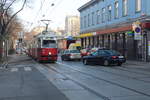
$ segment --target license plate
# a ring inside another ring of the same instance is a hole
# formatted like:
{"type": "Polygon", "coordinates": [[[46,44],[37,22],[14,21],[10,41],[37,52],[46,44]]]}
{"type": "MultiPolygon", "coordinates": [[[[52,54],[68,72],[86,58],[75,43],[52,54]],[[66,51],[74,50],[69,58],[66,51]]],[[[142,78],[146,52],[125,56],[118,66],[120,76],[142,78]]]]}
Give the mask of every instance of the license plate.
{"type": "Polygon", "coordinates": [[[119,58],[124,58],[124,56],[119,56],[119,58]]]}

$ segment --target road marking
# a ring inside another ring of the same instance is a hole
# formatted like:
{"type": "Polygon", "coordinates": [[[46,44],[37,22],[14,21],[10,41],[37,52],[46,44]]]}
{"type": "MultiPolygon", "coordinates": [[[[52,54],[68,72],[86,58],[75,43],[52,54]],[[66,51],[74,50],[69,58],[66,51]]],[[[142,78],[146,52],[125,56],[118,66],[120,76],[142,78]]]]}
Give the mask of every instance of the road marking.
{"type": "Polygon", "coordinates": [[[24,70],[27,71],[31,71],[32,70],[31,67],[24,67],[24,70]]]}
{"type": "Polygon", "coordinates": [[[11,72],[17,72],[18,70],[18,68],[13,68],[12,67],[11,72]]]}

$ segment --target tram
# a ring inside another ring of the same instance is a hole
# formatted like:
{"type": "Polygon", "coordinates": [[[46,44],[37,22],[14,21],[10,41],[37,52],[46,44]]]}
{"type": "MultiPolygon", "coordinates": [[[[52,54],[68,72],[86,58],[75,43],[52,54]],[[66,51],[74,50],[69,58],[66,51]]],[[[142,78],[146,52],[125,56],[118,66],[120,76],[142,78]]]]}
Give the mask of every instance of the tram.
{"type": "Polygon", "coordinates": [[[57,46],[57,41],[55,36],[54,35],[46,34],[42,34],[35,36],[30,45],[28,50],[28,54],[33,58],[37,60],[38,62],[45,61],[52,62],[56,62],[57,60],[58,51],[57,46]]]}

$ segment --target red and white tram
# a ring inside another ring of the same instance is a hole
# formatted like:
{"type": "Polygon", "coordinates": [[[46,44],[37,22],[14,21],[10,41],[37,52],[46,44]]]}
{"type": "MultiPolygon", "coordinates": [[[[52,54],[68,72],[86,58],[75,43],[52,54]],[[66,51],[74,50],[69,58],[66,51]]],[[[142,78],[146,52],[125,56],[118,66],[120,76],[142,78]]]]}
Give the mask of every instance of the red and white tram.
{"type": "Polygon", "coordinates": [[[41,34],[36,36],[35,36],[31,44],[30,44],[28,52],[30,56],[34,58],[35,59],[40,62],[42,61],[46,61],[53,62],[57,61],[57,57],[58,53],[57,44],[56,37],[54,35],[46,34],[41,34]]]}

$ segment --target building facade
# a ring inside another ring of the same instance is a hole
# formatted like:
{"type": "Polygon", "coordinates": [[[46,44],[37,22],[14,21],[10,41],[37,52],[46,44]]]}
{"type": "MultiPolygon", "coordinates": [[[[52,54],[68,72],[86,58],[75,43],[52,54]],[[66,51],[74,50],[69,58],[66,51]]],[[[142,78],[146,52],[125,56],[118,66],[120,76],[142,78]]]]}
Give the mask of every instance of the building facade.
{"type": "Polygon", "coordinates": [[[79,35],[80,29],[80,21],[78,20],[80,20],[79,16],[67,16],[65,20],[65,28],[67,36],[74,36],[79,35]]]}
{"type": "Polygon", "coordinates": [[[80,25],[81,23],[80,32],[80,36],[82,45],[84,48],[89,47],[105,47],[107,48],[116,50],[120,52],[127,57],[127,59],[135,60],[148,61],[150,60],[150,8],[149,3],[150,5],[150,0],[91,0],[82,6],[78,9],[80,13],[80,25]]]}

